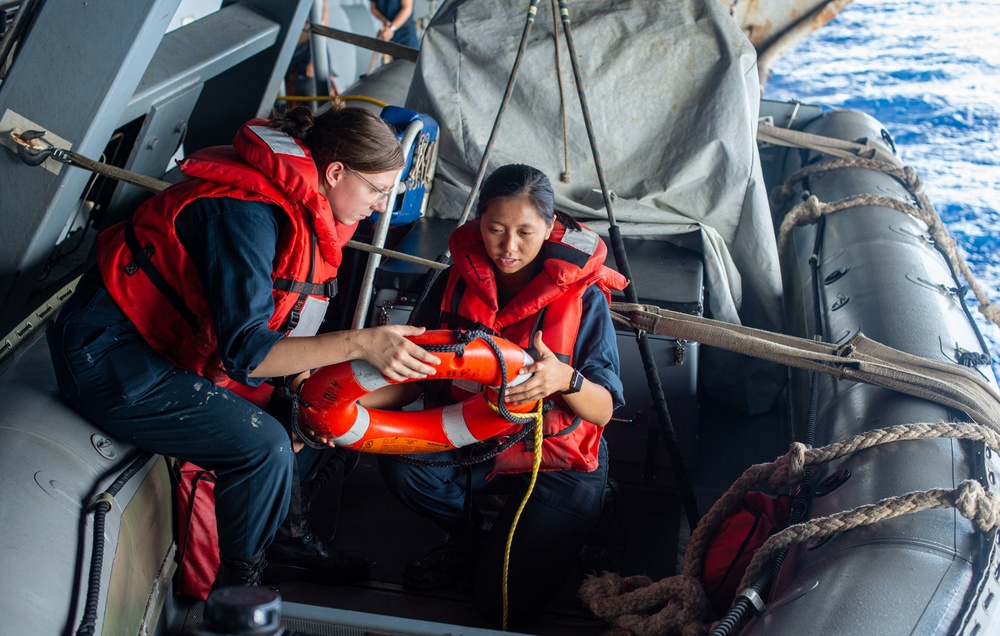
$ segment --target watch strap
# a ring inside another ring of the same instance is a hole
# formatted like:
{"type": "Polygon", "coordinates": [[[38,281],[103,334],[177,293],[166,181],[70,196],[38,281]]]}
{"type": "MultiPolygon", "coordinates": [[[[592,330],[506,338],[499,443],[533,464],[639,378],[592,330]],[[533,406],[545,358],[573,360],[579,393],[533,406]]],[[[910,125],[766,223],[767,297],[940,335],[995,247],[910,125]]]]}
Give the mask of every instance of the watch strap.
{"type": "Polygon", "coordinates": [[[576,393],[580,391],[582,387],[584,378],[578,369],[574,369],[569,389],[559,392],[563,395],[566,395],[576,393]]]}

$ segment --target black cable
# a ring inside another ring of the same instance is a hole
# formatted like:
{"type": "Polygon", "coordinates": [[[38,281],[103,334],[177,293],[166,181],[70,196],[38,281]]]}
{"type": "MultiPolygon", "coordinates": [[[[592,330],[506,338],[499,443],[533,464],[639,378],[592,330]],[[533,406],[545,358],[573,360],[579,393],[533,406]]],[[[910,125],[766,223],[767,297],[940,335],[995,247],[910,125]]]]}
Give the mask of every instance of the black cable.
{"type": "Polygon", "coordinates": [[[459,225],[463,224],[469,218],[473,202],[478,193],[487,169],[488,161],[506,108],[510,100],[524,53],[526,49],[528,38],[535,20],[539,0],[531,0],[515,59],[494,123],[480,162],[473,185],[459,221],[459,225]]]}
{"type": "MultiPolygon", "coordinates": [[[[483,339],[494,353],[498,361],[501,381],[498,393],[497,411],[510,423],[522,425],[522,430],[483,454],[456,460],[433,460],[404,455],[391,456],[397,461],[413,465],[440,467],[471,465],[489,460],[524,439],[533,432],[537,422],[534,416],[516,414],[509,411],[504,399],[508,387],[506,362],[501,350],[491,335],[484,330],[473,330],[467,331],[455,330],[457,343],[449,344],[435,344],[419,345],[424,349],[431,352],[452,352],[458,357],[463,356],[465,345],[477,339],[483,339]]],[[[283,397],[291,400],[291,410],[289,425],[292,431],[303,443],[312,448],[319,449],[329,448],[324,444],[317,442],[304,433],[299,423],[299,412],[302,401],[298,393],[294,393],[286,387],[276,387],[276,391],[283,391],[283,397]]]]}
{"type": "MultiPolygon", "coordinates": [[[[819,255],[825,228],[825,218],[820,218],[810,259],[811,275],[815,317],[815,335],[822,341],[823,325],[819,268],[819,255]]],[[[752,602],[745,596],[739,596],[725,616],[720,620],[710,636],[727,636],[734,630],[739,627],[753,608],[752,602]]],[[[808,501],[812,493],[812,467],[806,466],[803,473],[803,477],[791,503],[788,526],[798,524],[804,516],[808,501]]],[[[816,420],[818,410],[819,376],[818,372],[811,372],[810,377],[810,399],[807,419],[806,444],[807,448],[814,448],[816,420]]],[[[751,585],[750,589],[758,596],[762,595],[779,571],[790,548],[784,548],[775,555],[772,568],[751,585]]]]}
{"type": "Polygon", "coordinates": [[[959,273],[956,270],[946,250],[935,240],[933,244],[936,250],[941,254],[945,261],[953,278],[956,282],[955,294],[958,299],[963,310],[971,324],[983,351],[988,358],[990,363],[992,363],[992,353],[986,341],[966,300],[966,295],[970,288],[960,283],[959,273]]]}
{"type": "Polygon", "coordinates": [[[9,28],[0,42],[0,83],[4,80],[12,64],[12,57],[16,56],[17,46],[30,28],[37,13],[45,0],[28,0],[20,5],[9,28]]]}
{"type": "Polygon", "coordinates": [[[289,388],[284,388],[291,400],[291,411],[289,421],[289,425],[294,435],[307,446],[314,449],[325,449],[330,447],[313,439],[311,435],[306,435],[299,424],[299,414],[301,399],[297,393],[291,392],[289,388]]]}
{"type": "MultiPolygon", "coordinates": [[[[686,516],[692,532],[700,519],[693,487],[689,478],[667,405],[651,345],[645,331],[636,329],[636,337],[649,388],[673,471],[681,496],[686,516]]],[[[638,296],[628,262],[619,228],[615,219],[610,194],[605,177],[587,102],[576,52],[572,37],[568,8],[566,0],[560,0],[560,10],[572,68],[588,137],[609,220],[609,235],[615,260],[620,273],[630,281],[624,292],[628,303],[639,304],[638,296]]]]}
{"type": "Polygon", "coordinates": [[[94,521],[93,544],[90,569],[84,615],[76,632],[77,636],[93,634],[95,630],[99,600],[104,553],[104,539],[105,519],[112,506],[108,500],[114,497],[131,478],[155,455],[151,452],[143,451],[119,476],[104,493],[100,494],[98,500],[92,507],[94,511],[94,521]]]}

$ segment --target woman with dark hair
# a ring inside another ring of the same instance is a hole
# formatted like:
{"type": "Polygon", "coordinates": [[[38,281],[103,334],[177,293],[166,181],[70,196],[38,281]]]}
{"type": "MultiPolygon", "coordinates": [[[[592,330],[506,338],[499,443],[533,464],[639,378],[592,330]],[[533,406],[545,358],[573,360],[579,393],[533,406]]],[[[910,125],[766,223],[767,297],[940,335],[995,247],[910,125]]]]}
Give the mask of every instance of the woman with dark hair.
{"type": "MultiPolygon", "coordinates": [[[[388,377],[398,380],[427,377],[437,359],[405,338],[424,329],[400,326],[318,334],[330,298],[335,295],[342,250],[360,220],[383,210],[404,159],[392,129],[366,110],[335,107],[317,116],[303,106],[269,119],[254,119],[239,129],[232,145],[196,151],[178,165],[187,178],[144,203],[131,218],[104,231],[98,240],[98,265],[85,275],[48,334],[60,392],[73,407],[111,435],[145,449],[193,463],[216,474],[215,500],[221,562],[215,585],[258,585],[266,563],[265,554],[288,512],[296,472],[294,447],[302,447],[265,408],[279,380],[344,360],[364,359],[388,377]]],[[[317,569],[340,581],[367,576],[367,561],[335,555],[312,537],[290,533],[300,544],[280,554],[315,557],[317,569]]],[[[301,452],[298,469],[305,475],[319,451],[301,452]]]]}
{"type": "MultiPolygon", "coordinates": [[[[541,469],[533,493],[516,524],[507,578],[509,619],[514,623],[535,617],[570,573],[587,536],[598,523],[607,479],[607,449],[601,435],[615,408],[623,404],[615,335],[609,311],[609,290],[625,288],[625,278],[603,265],[607,248],[595,233],[554,209],[553,189],[545,174],[528,165],[506,165],[493,172],[484,183],[479,198],[476,219],[455,230],[448,243],[455,263],[417,311],[413,323],[431,327],[483,329],[517,343],[530,352],[535,362],[523,370],[531,378],[507,390],[506,401],[516,404],[545,400],[541,469]]],[[[502,614],[503,561],[507,537],[530,480],[534,453],[530,442],[519,442],[489,461],[468,467],[413,465],[384,458],[379,463],[385,482],[404,504],[432,520],[449,534],[447,543],[406,566],[403,582],[416,589],[471,586],[477,609],[498,622],[502,614]],[[508,495],[491,530],[475,514],[469,497],[479,492],[508,495]]],[[[447,388],[452,399],[465,399],[468,388],[455,383],[447,388]]],[[[436,460],[460,459],[466,449],[426,456],[436,460]]]]}

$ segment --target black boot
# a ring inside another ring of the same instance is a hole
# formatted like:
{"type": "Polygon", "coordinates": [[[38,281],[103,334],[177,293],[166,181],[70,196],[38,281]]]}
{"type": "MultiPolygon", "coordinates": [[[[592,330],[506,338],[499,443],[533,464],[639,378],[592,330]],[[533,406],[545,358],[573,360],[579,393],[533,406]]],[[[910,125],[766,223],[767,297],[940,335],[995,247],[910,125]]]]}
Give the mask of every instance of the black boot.
{"type": "Polygon", "coordinates": [[[268,566],[264,573],[264,581],[268,583],[278,583],[288,581],[302,581],[321,584],[348,584],[369,578],[372,563],[359,555],[329,548],[309,530],[308,524],[303,522],[300,527],[301,536],[292,536],[286,532],[280,531],[266,551],[268,566]]]}
{"type": "Polygon", "coordinates": [[[619,487],[616,480],[609,479],[605,488],[601,513],[597,526],[590,533],[583,546],[581,554],[581,564],[584,571],[603,572],[601,571],[615,572],[624,558],[628,544],[627,526],[624,522],[620,501],[619,487]]]}
{"type": "Polygon", "coordinates": [[[443,545],[437,547],[420,557],[405,564],[403,572],[403,585],[409,589],[420,591],[443,589],[466,591],[470,586],[478,554],[475,546],[465,540],[457,540],[450,535],[448,539],[443,545]]]}
{"type": "Polygon", "coordinates": [[[244,557],[233,559],[229,559],[220,554],[220,565],[216,579],[212,587],[212,591],[225,587],[235,586],[240,587],[255,587],[260,586],[263,573],[267,565],[265,554],[261,553],[250,557],[244,557]]]}
{"type": "Polygon", "coordinates": [[[405,564],[403,572],[403,585],[411,590],[425,591],[443,589],[466,591],[470,588],[478,559],[484,543],[492,528],[491,522],[482,518],[478,511],[474,509],[472,526],[468,528],[468,522],[460,524],[461,528],[453,528],[444,544],[433,549],[424,555],[405,564]]]}
{"type": "Polygon", "coordinates": [[[313,478],[301,485],[301,517],[309,520],[313,533],[325,543],[333,541],[336,533],[344,479],[360,462],[360,453],[342,448],[332,450],[323,466],[313,478]],[[323,502],[320,506],[311,506],[314,501],[323,502]]]}

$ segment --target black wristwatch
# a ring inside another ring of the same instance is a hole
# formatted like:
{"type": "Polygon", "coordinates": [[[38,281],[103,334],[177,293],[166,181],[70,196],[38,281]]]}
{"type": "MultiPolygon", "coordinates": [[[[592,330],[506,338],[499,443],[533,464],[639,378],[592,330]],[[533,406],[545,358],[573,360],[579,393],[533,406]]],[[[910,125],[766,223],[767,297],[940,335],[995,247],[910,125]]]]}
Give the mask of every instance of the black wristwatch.
{"type": "Polygon", "coordinates": [[[567,390],[560,391],[560,394],[565,395],[576,393],[580,391],[583,385],[584,378],[579,370],[574,369],[571,381],[570,386],[567,390]]]}

